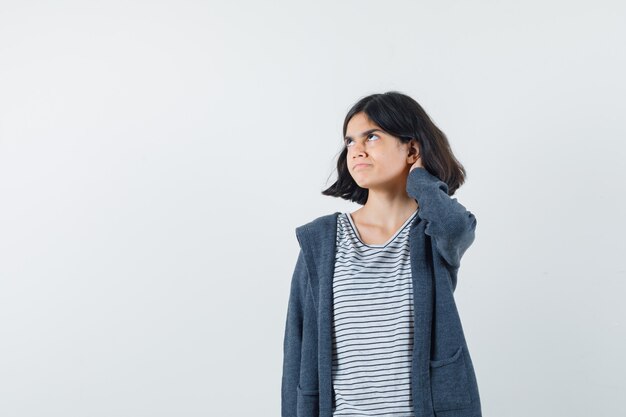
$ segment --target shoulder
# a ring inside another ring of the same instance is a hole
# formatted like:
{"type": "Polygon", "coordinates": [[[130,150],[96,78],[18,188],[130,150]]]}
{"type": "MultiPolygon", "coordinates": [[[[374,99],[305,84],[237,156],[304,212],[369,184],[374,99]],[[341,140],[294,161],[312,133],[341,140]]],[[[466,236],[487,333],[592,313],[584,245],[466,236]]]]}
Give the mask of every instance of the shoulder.
{"type": "Polygon", "coordinates": [[[334,238],[336,231],[337,223],[337,219],[340,212],[334,212],[334,213],[323,215],[307,222],[295,228],[296,235],[301,245],[305,240],[312,239],[318,239],[331,236],[334,238]]]}
{"type": "Polygon", "coordinates": [[[296,231],[306,229],[313,230],[317,229],[322,228],[322,229],[331,225],[336,224],[337,218],[341,213],[339,211],[334,213],[328,214],[320,216],[301,225],[296,227],[296,231]]]}

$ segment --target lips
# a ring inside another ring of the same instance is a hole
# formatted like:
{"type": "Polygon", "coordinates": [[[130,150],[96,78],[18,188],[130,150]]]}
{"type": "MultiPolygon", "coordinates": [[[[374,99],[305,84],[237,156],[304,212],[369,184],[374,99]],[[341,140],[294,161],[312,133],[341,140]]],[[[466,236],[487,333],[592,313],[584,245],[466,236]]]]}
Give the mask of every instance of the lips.
{"type": "Polygon", "coordinates": [[[353,169],[356,169],[360,167],[368,167],[372,164],[357,164],[353,166],[353,169]]]}

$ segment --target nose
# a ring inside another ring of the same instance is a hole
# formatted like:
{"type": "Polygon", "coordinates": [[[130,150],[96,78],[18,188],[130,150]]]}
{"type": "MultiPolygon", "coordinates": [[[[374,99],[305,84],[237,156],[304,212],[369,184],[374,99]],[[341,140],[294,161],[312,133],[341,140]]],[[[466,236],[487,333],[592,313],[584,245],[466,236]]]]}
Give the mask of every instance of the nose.
{"type": "Polygon", "coordinates": [[[360,156],[364,154],[364,144],[354,143],[351,148],[351,152],[353,157],[360,156]]]}

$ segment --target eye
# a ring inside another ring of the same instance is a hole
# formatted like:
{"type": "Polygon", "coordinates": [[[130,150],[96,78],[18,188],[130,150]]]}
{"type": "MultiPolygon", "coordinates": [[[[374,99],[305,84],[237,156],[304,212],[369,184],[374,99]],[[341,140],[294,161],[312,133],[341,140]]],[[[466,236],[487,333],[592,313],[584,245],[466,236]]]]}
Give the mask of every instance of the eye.
{"type": "MultiPolygon", "coordinates": [[[[350,146],[350,143],[354,140],[350,139],[346,139],[344,142],[345,146],[348,147],[350,146]]],[[[380,137],[378,135],[371,133],[367,136],[368,140],[370,137],[375,137],[379,139],[380,137]]]]}

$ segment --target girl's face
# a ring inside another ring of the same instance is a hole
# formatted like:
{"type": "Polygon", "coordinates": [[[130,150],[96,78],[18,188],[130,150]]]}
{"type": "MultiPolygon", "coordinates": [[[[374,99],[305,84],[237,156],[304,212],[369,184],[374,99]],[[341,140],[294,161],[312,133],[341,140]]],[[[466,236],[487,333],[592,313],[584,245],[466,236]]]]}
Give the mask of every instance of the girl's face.
{"type": "Polygon", "coordinates": [[[410,144],[402,143],[398,138],[387,133],[369,119],[365,113],[361,112],[354,115],[347,124],[345,143],[347,151],[347,163],[348,169],[355,182],[362,188],[369,189],[375,188],[383,189],[391,186],[404,184],[413,160],[409,157],[410,144]]]}

